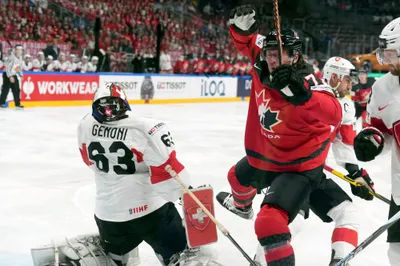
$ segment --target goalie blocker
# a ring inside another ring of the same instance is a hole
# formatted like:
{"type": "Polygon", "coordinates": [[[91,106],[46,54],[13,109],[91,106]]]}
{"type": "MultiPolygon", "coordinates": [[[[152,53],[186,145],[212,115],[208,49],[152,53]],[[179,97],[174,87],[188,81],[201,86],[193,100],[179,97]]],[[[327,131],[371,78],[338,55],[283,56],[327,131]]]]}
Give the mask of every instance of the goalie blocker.
{"type": "MultiPolygon", "coordinates": [[[[184,193],[183,198],[183,204],[182,204],[184,216],[185,227],[187,239],[188,247],[193,248],[217,242],[218,238],[216,224],[211,221],[211,220],[196,202],[192,198],[188,193],[184,193]]],[[[213,188],[209,186],[207,187],[203,187],[190,190],[200,201],[207,209],[214,216],[213,188]]]]}

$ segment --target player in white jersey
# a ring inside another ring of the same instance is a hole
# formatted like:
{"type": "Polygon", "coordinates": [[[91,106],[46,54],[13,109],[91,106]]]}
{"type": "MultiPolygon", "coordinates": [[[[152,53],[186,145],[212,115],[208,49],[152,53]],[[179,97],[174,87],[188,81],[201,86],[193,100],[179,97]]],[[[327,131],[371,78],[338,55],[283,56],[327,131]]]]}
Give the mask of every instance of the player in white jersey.
{"type": "MultiPolygon", "coordinates": [[[[343,116],[341,124],[337,130],[336,136],[332,144],[333,153],[337,164],[347,169],[350,177],[361,184],[366,185],[357,187],[351,185],[352,193],[355,195],[366,200],[372,200],[373,196],[369,194],[369,190],[366,186],[373,187],[373,182],[366,171],[359,168],[358,163],[353,147],[353,140],[356,135],[355,126],[355,109],[354,105],[349,98],[345,97],[347,93],[351,90],[353,81],[355,80],[355,68],[348,60],[338,57],[333,57],[328,60],[323,68],[324,81],[331,86],[334,93],[341,104],[343,112],[343,116]]],[[[324,178],[323,183],[320,188],[311,193],[309,203],[302,207],[301,215],[296,217],[290,227],[292,233],[301,230],[302,220],[308,217],[309,208],[324,222],[335,222],[335,227],[332,234],[332,257],[329,265],[333,266],[357,246],[358,242],[358,233],[359,223],[357,222],[358,212],[351,199],[346,192],[331,179],[324,178]]],[[[254,189],[250,191],[245,186],[246,192],[238,191],[238,187],[236,183],[234,192],[232,188],[232,194],[226,195],[226,192],[221,192],[217,198],[220,203],[226,208],[244,218],[252,219],[253,211],[252,213],[251,203],[256,193],[254,189]],[[241,208],[237,207],[247,204],[247,213],[241,208]],[[221,199],[224,194],[224,200],[221,199]]],[[[264,265],[266,264],[263,253],[258,251],[256,259],[264,265]]],[[[236,175],[234,167],[227,174],[232,186],[232,175],[236,175]]]]}
{"type": "MultiPolygon", "coordinates": [[[[392,195],[389,213],[390,218],[400,211],[400,17],[389,23],[382,31],[379,37],[379,48],[377,52],[379,63],[389,65],[391,71],[386,74],[375,82],[372,88],[372,94],[367,105],[367,121],[370,126],[364,129],[357,135],[354,145],[355,151],[358,159],[362,161],[371,161],[383,151],[385,145],[385,150],[391,149],[391,167],[392,195]]],[[[400,223],[398,222],[388,229],[388,237],[389,247],[388,254],[391,266],[400,266],[400,223]]]]}
{"type": "Polygon", "coordinates": [[[111,84],[104,87],[100,87],[95,93],[92,109],[92,114],[84,117],[79,126],[78,131],[79,147],[84,163],[95,172],[96,192],[95,218],[106,253],[112,258],[117,265],[125,265],[129,252],[136,247],[143,241],[147,242],[154,250],[163,265],[187,265],[177,263],[188,250],[186,248],[187,242],[182,220],[173,202],[179,199],[182,195],[182,189],[178,182],[171,177],[165,169],[166,165],[171,165],[185,183],[189,184],[189,177],[184,167],[177,158],[173,139],[167,125],[163,122],[138,116],[131,110],[122,87],[116,84],[111,84]]]}
{"type": "Polygon", "coordinates": [[[88,63],[87,72],[96,72],[97,70],[98,60],[99,60],[97,56],[94,56],[90,59],[92,60],[88,63]]]}

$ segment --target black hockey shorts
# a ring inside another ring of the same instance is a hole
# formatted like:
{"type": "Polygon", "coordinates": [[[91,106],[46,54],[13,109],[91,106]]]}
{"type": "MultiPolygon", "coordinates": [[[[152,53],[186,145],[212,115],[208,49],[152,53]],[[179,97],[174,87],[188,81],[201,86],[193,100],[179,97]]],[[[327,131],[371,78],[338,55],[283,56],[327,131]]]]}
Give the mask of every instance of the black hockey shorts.
{"type": "MultiPolygon", "coordinates": [[[[323,172],[323,177],[320,186],[310,194],[309,202],[302,207],[302,210],[306,212],[308,207],[324,222],[332,222],[332,220],[327,214],[331,209],[337,206],[346,200],[351,202],[352,200],[344,190],[337,184],[331,179],[327,179],[325,174],[323,172]]],[[[307,218],[307,216],[304,217],[307,218]]]]}
{"type": "Polygon", "coordinates": [[[235,171],[236,176],[240,184],[244,186],[251,186],[259,190],[269,187],[262,204],[274,205],[286,211],[289,216],[289,223],[294,220],[294,219],[299,212],[303,204],[307,202],[311,193],[319,187],[323,174],[323,165],[311,170],[302,172],[274,172],[261,170],[253,167],[248,163],[247,157],[244,157],[236,164],[235,171]]]}
{"type": "Polygon", "coordinates": [[[161,255],[165,263],[167,264],[172,255],[184,250],[187,243],[185,230],[182,224],[182,220],[174,204],[169,202],[157,210],[143,217],[124,222],[112,222],[100,220],[95,216],[101,239],[106,253],[112,253],[119,256],[123,256],[135,248],[143,241],[149,244],[157,254],[161,255]]]}
{"type": "MultiPolygon", "coordinates": [[[[397,221],[396,223],[391,226],[388,230],[388,233],[387,242],[395,243],[399,243],[400,241],[400,221],[397,221]]],[[[391,200],[389,212],[389,219],[393,216],[398,212],[400,211],[400,205],[396,205],[392,196],[391,200]]]]}

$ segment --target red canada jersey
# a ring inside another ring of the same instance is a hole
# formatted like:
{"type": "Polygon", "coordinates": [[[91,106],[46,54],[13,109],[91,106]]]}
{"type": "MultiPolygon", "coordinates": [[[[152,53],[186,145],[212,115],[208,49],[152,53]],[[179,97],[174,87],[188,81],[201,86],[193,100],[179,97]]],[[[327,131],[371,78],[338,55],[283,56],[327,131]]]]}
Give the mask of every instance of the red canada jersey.
{"type": "Polygon", "coordinates": [[[199,59],[198,58],[197,63],[195,70],[195,73],[202,74],[204,73],[205,67],[205,63],[206,63],[204,59],[199,59]]]}
{"type": "Polygon", "coordinates": [[[311,99],[302,105],[295,106],[284,99],[279,92],[271,88],[268,81],[263,83],[264,77],[269,78],[268,68],[265,61],[260,61],[259,53],[262,47],[264,36],[257,34],[242,36],[237,33],[230,27],[231,36],[236,47],[243,55],[251,59],[253,65],[251,93],[245,135],[245,148],[250,165],[259,169],[278,172],[299,172],[313,169],[324,164],[331,144],[335,136],[336,131],[342,120],[342,109],[340,104],[334,96],[330,87],[316,78],[311,67],[300,72],[304,77],[304,81],[313,89],[311,99]]]}
{"type": "Polygon", "coordinates": [[[190,61],[186,59],[182,62],[182,64],[181,73],[184,74],[186,74],[190,73],[191,69],[190,61]]]}
{"type": "Polygon", "coordinates": [[[213,63],[212,70],[213,73],[218,73],[220,62],[217,60],[216,59],[213,63]]]}
{"type": "Polygon", "coordinates": [[[226,66],[225,62],[221,61],[219,63],[218,73],[220,74],[224,74],[226,71],[226,66]]]}
{"type": "Polygon", "coordinates": [[[232,75],[233,74],[233,70],[234,68],[232,63],[228,62],[226,62],[226,72],[228,75],[232,75]]]}
{"type": "Polygon", "coordinates": [[[178,60],[178,62],[177,60],[174,66],[174,69],[173,70],[175,74],[179,74],[183,72],[182,71],[183,61],[182,60],[178,60]]]}
{"type": "Polygon", "coordinates": [[[372,90],[372,86],[374,82],[374,80],[369,78],[366,84],[357,83],[359,84],[354,85],[351,92],[351,96],[352,100],[357,102],[362,106],[366,106],[368,102],[372,90]]]}

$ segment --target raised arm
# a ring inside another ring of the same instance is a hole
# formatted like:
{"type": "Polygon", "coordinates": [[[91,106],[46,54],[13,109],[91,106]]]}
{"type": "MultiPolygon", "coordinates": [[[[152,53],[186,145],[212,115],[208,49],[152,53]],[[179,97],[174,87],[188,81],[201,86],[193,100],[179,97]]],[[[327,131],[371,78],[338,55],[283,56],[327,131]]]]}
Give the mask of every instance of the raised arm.
{"type": "Polygon", "coordinates": [[[254,62],[262,47],[265,36],[256,33],[258,29],[258,24],[255,18],[256,11],[254,7],[250,5],[243,5],[245,6],[240,6],[231,10],[230,15],[230,35],[235,46],[242,54],[250,59],[254,62]]]}

